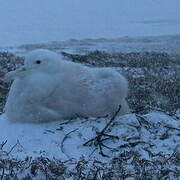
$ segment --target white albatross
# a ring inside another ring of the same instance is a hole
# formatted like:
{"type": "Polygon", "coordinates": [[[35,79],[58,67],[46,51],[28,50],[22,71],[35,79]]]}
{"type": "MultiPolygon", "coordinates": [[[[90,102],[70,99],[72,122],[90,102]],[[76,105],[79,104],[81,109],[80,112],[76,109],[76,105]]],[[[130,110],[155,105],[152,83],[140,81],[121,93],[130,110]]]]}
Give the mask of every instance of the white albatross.
{"type": "Polygon", "coordinates": [[[127,95],[128,87],[127,80],[119,73],[109,68],[92,68],[76,63],[64,60],[62,56],[54,52],[47,50],[34,50],[26,56],[24,65],[22,68],[9,72],[6,78],[13,80],[5,106],[5,113],[9,120],[15,122],[45,122],[66,119],[74,118],[78,116],[85,117],[99,117],[107,115],[113,116],[121,104],[121,109],[119,114],[124,114],[129,113],[129,108],[125,99],[127,95]]]}

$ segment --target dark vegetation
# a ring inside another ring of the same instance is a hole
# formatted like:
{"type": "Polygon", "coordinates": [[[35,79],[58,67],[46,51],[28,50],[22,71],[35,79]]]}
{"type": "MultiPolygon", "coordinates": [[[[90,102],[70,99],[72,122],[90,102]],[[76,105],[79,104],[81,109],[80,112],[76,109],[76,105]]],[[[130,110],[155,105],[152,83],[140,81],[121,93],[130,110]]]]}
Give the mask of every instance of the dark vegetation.
{"type": "Polygon", "coordinates": [[[179,166],[179,160],[180,154],[176,152],[171,157],[167,157],[162,155],[160,159],[155,157],[153,161],[149,161],[141,159],[139,153],[134,151],[122,153],[119,157],[113,158],[110,163],[104,163],[99,161],[89,162],[82,158],[78,162],[71,160],[65,162],[55,159],[49,159],[44,157],[40,157],[33,160],[32,158],[28,157],[26,159],[19,161],[15,159],[0,159],[0,168],[2,172],[0,176],[1,179],[10,180],[12,179],[21,180],[45,179],[50,180],[64,180],[68,179],[81,180],[123,180],[129,178],[136,180],[150,180],[154,179],[157,180],[161,179],[164,180],[168,179],[177,180],[180,175],[178,172],[171,170],[170,165],[168,169],[167,166],[169,164],[175,164],[179,166]],[[67,167],[73,166],[76,166],[72,169],[70,171],[67,167]],[[134,172],[130,170],[134,168],[134,172]],[[171,178],[168,176],[171,175],[171,178]]]}

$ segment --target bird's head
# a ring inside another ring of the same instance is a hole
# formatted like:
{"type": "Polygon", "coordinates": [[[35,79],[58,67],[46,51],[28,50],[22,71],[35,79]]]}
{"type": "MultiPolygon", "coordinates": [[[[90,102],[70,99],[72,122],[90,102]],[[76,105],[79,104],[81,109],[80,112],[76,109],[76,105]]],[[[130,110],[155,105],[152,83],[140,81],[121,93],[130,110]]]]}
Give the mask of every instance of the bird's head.
{"type": "Polygon", "coordinates": [[[56,73],[56,71],[59,71],[60,65],[63,58],[61,55],[51,51],[42,49],[38,49],[40,50],[35,50],[31,52],[26,55],[25,60],[24,67],[23,67],[25,71],[37,71],[42,72],[42,71],[46,73],[56,73]]]}
{"type": "Polygon", "coordinates": [[[55,73],[59,72],[61,65],[63,64],[62,61],[63,58],[62,55],[56,53],[48,50],[40,49],[38,50],[36,50],[32,51],[26,55],[24,64],[25,65],[20,68],[10,72],[6,74],[5,78],[4,76],[4,81],[9,81],[13,80],[17,78],[22,78],[26,76],[27,74],[32,73],[32,74],[39,73],[55,73]]]}

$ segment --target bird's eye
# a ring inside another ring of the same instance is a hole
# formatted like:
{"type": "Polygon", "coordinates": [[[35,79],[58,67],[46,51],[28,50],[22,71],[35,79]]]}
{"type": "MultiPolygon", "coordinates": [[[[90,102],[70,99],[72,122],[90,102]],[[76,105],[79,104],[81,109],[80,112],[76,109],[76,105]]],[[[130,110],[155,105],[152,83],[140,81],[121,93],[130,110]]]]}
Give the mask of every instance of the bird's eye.
{"type": "Polygon", "coordinates": [[[40,60],[36,60],[36,64],[40,64],[42,62],[40,60]]]}

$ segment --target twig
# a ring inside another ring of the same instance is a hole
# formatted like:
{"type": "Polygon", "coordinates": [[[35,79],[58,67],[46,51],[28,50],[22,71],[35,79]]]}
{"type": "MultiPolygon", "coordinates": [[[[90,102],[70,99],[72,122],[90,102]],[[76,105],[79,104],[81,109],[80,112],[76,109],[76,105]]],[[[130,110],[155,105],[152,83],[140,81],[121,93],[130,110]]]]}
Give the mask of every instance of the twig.
{"type": "Polygon", "coordinates": [[[59,126],[68,124],[72,121],[74,120],[72,119],[68,120],[66,120],[66,121],[59,124],[59,126]]]}
{"type": "Polygon", "coordinates": [[[121,105],[119,105],[118,109],[115,113],[113,117],[111,118],[109,122],[101,132],[102,136],[105,132],[109,127],[112,122],[113,122],[117,115],[120,111],[121,109],[121,105]]]}
{"type": "Polygon", "coordinates": [[[6,141],[2,142],[2,144],[0,144],[0,148],[2,151],[4,146],[7,142],[7,139],[6,141]]]}
{"type": "Polygon", "coordinates": [[[98,148],[97,147],[90,153],[89,158],[90,158],[98,148]]]}
{"type": "Polygon", "coordinates": [[[136,114],[134,115],[136,116],[138,121],[141,127],[143,122],[145,124],[148,126],[149,129],[151,125],[152,127],[151,123],[142,115],[136,114]]]}
{"type": "Polygon", "coordinates": [[[93,144],[98,147],[100,151],[99,154],[100,154],[105,157],[109,157],[108,155],[104,154],[102,146],[103,147],[104,147],[108,149],[109,149],[113,150],[111,148],[103,144],[103,141],[107,140],[111,138],[119,139],[119,137],[117,136],[110,135],[105,133],[106,131],[114,120],[119,112],[121,108],[121,106],[119,106],[117,111],[116,111],[114,115],[106,125],[100,132],[97,132],[97,136],[89,140],[82,145],[87,146],[89,146],[87,145],[93,144]],[[103,138],[102,140],[103,135],[105,137],[109,137],[107,138],[103,138]]]}
{"type": "Polygon", "coordinates": [[[69,155],[66,154],[64,148],[64,143],[67,138],[69,138],[69,135],[74,132],[78,130],[80,128],[77,128],[71,131],[65,135],[61,142],[61,147],[60,145],[62,153],[64,154],[69,158],[70,158],[69,155]]]}
{"type": "Polygon", "coordinates": [[[74,121],[74,119],[70,119],[65,121],[61,123],[60,123],[58,128],[55,129],[58,131],[62,131],[64,127],[62,126],[65,125],[66,125],[74,121]]]}
{"type": "Polygon", "coordinates": [[[46,129],[45,132],[45,133],[49,133],[47,132],[54,134],[55,134],[55,132],[51,130],[46,129]]]}
{"type": "Polygon", "coordinates": [[[7,152],[7,155],[9,155],[17,145],[21,145],[20,144],[19,140],[17,140],[17,143],[11,148],[9,152],[7,152]]]}
{"type": "Polygon", "coordinates": [[[180,129],[178,128],[167,125],[164,126],[164,127],[175,130],[180,131],[180,129]]]}

